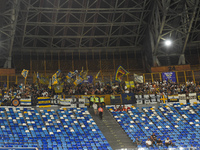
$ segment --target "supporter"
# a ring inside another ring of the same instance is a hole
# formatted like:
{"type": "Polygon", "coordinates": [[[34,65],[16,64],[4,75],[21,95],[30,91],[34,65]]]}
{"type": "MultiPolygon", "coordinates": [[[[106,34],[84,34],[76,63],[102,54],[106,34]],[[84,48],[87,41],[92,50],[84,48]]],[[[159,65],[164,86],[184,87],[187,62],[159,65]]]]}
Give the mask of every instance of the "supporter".
{"type": "MultiPolygon", "coordinates": [[[[111,100],[115,101],[115,96],[116,94],[129,93],[135,93],[136,95],[149,94],[154,94],[158,95],[162,94],[166,95],[173,94],[179,94],[188,93],[199,92],[200,87],[196,85],[193,81],[191,82],[187,81],[187,83],[183,84],[177,84],[171,81],[165,81],[161,82],[155,81],[153,82],[148,82],[141,84],[135,83],[135,88],[127,88],[125,84],[125,82],[108,84],[102,83],[83,83],[77,86],[74,86],[73,83],[64,82],[62,94],[63,93],[66,95],[92,95],[111,94],[111,100]]],[[[37,85],[27,83],[26,86],[23,84],[15,85],[9,89],[5,88],[1,89],[0,92],[2,91],[2,97],[4,97],[4,92],[8,93],[7,95],[10,97],[14,96],[17,94],[19,94],[21,98],[29,98],[30,96],[36,98],[42,96],[49,96],[53,97],[53,95],[56,95],[53,85],[51,89],[48,89],[48,85],[37,84],[37,85]]],[[[92,103],[90,100],[90,106],[92,106],[93,101],[92,103]]],[[[103,99],[101,100],[100,98],[100,102],[101,102],[105,101],[103,99]]],[[[121,107],[118,111],[122,111],[121,107]]],[[[95,99],[93,96],[93,100],[95,101],[95,99]]]]}
{"type": "Polygon", "coordinates": [[[146,142],[146,146],[149,147],[153,146],[152,141],[148,138],[146,142]]]}
{"type": "Polygon", "coordinates": [[[127,110],[125,106],[126,105],[123,105],[123,109],[122,110],[126,112],[127,112],[127,110]]]}
{"type": "Polygon", "coordinates": [[[157,146],[163,146],[163,144],[160,138],[157,140],[157,146]]]}
{"type": "Polygon", "coordinates": [[[137,138],[136,138],[135,142],[137,146],[142,144],[142,141],[137,138]]]}
{"type": "Polygon", "coordinates": [[[167,147],[173,144],[172,143],[172,142],[169,138],[168,136],[166,140],[165,139],[165,144],[167,147]]]}
{"type": "Polygon", "coordinates": [[[121,105],[118,107],[118,111],[122,111],[123,109],[121,105]]]}
{"type": "Polygon", "coordinates": [[[98,108],[97,110],[98,106],[97,103],[93,103],[93,107],[95,115],[97,114],[98,108]]]}
{"type": "Polygon", "coordinates": [[[157,140],[157,135],[156,137],[155,133],[153,133],[150,138],[150,140],[151,140],[154,145],[157,140]]]}
{"type": "Polygon", "coordinates": [[[103,108],[101,108],[101,105],[98,110],[100,119],[102,120],[103,116],[103,108]]]}

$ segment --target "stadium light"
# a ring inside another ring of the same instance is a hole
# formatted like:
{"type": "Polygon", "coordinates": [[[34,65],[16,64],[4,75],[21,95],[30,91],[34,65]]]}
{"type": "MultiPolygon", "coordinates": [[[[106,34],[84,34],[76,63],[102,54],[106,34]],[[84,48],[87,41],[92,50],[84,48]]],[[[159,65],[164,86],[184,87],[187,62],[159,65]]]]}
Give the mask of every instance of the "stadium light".
{"type": "Polygon", "coordinates": [[[165,41],[165,45],[168,47],[172,45],[172,41],[168,39],[166,40],[165,41]]]}

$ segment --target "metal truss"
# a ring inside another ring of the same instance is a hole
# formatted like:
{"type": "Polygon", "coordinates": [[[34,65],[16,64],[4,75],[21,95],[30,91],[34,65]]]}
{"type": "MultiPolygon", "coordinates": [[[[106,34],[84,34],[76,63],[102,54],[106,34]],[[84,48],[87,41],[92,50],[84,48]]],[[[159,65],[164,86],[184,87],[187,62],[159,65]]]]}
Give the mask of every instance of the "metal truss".
{"type": "Polygon", "coordinates": [[[0,67],[11,68],[11,57],[13,46],[15,33],[17,21],[18,14],[19,10],[19,6],[20,0],[1,0],[0,3],[0,54],[1,52],[0,59],[0,67]]]}
{"type": "Polygon", "coordinates": [[[141,50],[146,29],[147,29],[147,22],[145,21],[150,12],[150,5],[151,1],[147,0],[89,0],[21,0],[19,15],[17,22],[14,47],[15,52],[23,51],[24,52],[34,51],[41,52],[48,51],[55,52],[62,51],[71,52],[76,51],[80,52],[91,51],[111,51],[115,50],[120,51],[127,50],[134,51],[141,50]]]}
{"type": "Polygon", "coordinates": [[[194,44],[194,40],[199,34],[199,9],[200,5],[199,0],[155,0],[153,6],[152,16],[149,24],[150,24],[149,32],[150,34],[151,47],[153,55],[153,65],[158,65],[158,66],[162,65],[181,64],[185,64],[185,58],[184,53],[188,46],[191,46],[190,42],[194,44]],[[164,41],[167,39],[171,39],[173,42],[173,46],[168,48],[164,46],[164,41]]]}

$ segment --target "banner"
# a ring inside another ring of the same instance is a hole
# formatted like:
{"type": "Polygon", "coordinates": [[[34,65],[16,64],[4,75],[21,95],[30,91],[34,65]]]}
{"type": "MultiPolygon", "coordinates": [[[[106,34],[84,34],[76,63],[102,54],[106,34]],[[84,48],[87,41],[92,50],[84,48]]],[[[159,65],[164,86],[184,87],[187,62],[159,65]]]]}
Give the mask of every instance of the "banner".
{"type": "Polygon", "coordinates": [[[143,100],[142,95],[135,95],[137,105],[138,104],[143,104],[143,100]]]}
{"type": "Polygon", "coordinates": [[[141,75],[142,76],[135,74],[134,75],[134,81],[138,83],[143,83],[143,76],[141,75]]]}
{"type": "Polygon", "coordinates": [[[168,95],[168,102],[179,102],[179,96],[177,95],[168,95]]]}
{"type": "Polygon", "coordinates": [[[142,99],[144,100],[143,103],[146,104],[150,104],[150,99],[149,95],[143,95],[144,98],[142,99]]]}
{"type": "Polygon", "coordinates": [[[71,98],[66,98],[68,99],[60,99],[59,104],[65,106],[71,106],[71,98]]]}
{"type": "Polygon", "coordinates": [[[128,88],[132,87],[133,89],[135,87],[134,82],[135,81],[125,81],[126,87],[128,88]]]}
{"type": "Polygon", "coordinates": [[[200,101],[200,94],[197,94],[197,100],[200,101]]]}
{"type": "Polygon", "coordinates": [[[114,95],[114,97],[110,95],[109,94],[110,98],[110,104],[112,105],[116,105],[121,104],[121,95],[114,95]],[[113,97],[113,98],[112,99],[112,97],[113,97]]]}
{"type": "Polygon", "coordinates": [[[72,98],[71,101],[71,107],[74,108],[85,107],[85,99],[81,98],[72,98]]]}
{"type": "Polygon", "coordinates": [[[20,103],[19,99],[16,99],[16,98],[11,101],[12,106],[15,106],[16,107],[20,105],[20,103]]]}
{"type": "Polygon", "coordinates": [[[176,82],[176,73],[174,72],[164,72],[163,74],[162,72],[162,77],[163,81],[166,80],[164,81],[169,81],[176,82]]]}
{"type": "Polygon", "coordinates": [[[197,94],[195,93],[189,93],[189,102],[192,103],[197,102],[197,94]]]}
{"type": "Polygon", "coordinates": [[[88,74],[87,79],[84,79],[83,82],[88,83],[92,83],[93,81],[93,76],[89,75],[88,74]]]}
{"type": "Polygon", "coordinates": [[[151,94],[149,95],[150,97],[150,103],[153,104],[157,103],[156,95],[155,94],[151,94]]]}
{"type": "Polygon", "coordinates": [[[161,95],[157,94],[159,95],[156,95],[156,98],[157,102],[160,102],[161,95]]]}
{"type": "Polygon", "coordinates": [[[50,97],[38,97],[38,102],[39,108],[44,107],[51,107],[51,101],[50,97]]]}
{"type": "Polygon", "coordinates": [[[121,94],[122,98],[122,104],[135,104],[136,102],[134,95],[134,93],[124,93],[126,94],[121,94]]]}
{"type": "Polygon", "coordinates": [[[23,106],[30,106],[31,104],[31,98],[26,98],[28,99],[20,99],[20,105],[23,106]]]}
{"type": "Polygon", "coordinates": [[[184,104],[188,103],[187,102],[186,94],[178,94],[179,98],[179,102],[184,104]]]}

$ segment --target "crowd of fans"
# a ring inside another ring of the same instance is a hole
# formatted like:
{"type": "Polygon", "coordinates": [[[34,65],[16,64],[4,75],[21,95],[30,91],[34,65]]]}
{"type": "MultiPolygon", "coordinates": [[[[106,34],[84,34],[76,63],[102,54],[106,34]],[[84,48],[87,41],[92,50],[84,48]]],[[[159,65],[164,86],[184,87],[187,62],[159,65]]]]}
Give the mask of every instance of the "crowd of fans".
{"type": "MultiPolygon", "coordinates": [[[[157,137],[154,132],[150,137],[150,139],[149,137],[145,143],[147,147],[162,146],[164,145],[168,147],[171,146],[176,145],[173,143],[172,142],[169,138],[168,136],[167,139],[164,141],[163,141],[159,138],[158,140],[157,137]]],[[[136,138],[135,142],[137,146],[142,144],[142,141],[137,138],[136,138]]]]}
{"type": "MultiPolygon", "coordinates": [[[[177,94],[188,93],[199,92],[200,88],[200,86],[188,81],[184,84],[178,84],[173,82],[169,82],[165,81],[161,82],[156,81],[154,82],[147,82],[142,84],[136,83],[135,82],[135,87],[127,88],[125,82],[119,83],[104,83],[100,82],[94,83],[83,83],[77,86],[75,86],[71,84],[64,83],[62,87],[63,89],[61,93],[61,94],[66,95],[92,95],[99,94],[97,95],[106,94],[111,94],[134,93],[139,95],[146,94],[163,94],[168,95],[177,94]]],[[[56,93],[53,87],[49,90],[48,85],[43,85],[41,84],[36,86],[35,84],[26,84],[26,86],[25,87],[22,83],[19,85],[15,85],[11,87],[8,89],[5,87],[1,89],[0,90],[0,94],[1,92],[3,97],[4,95],[9,96],[16,96],[24,98],[30,97],[34,98],[42,96],[48,96],[52,97],[57,94],[56,93]]]]}

